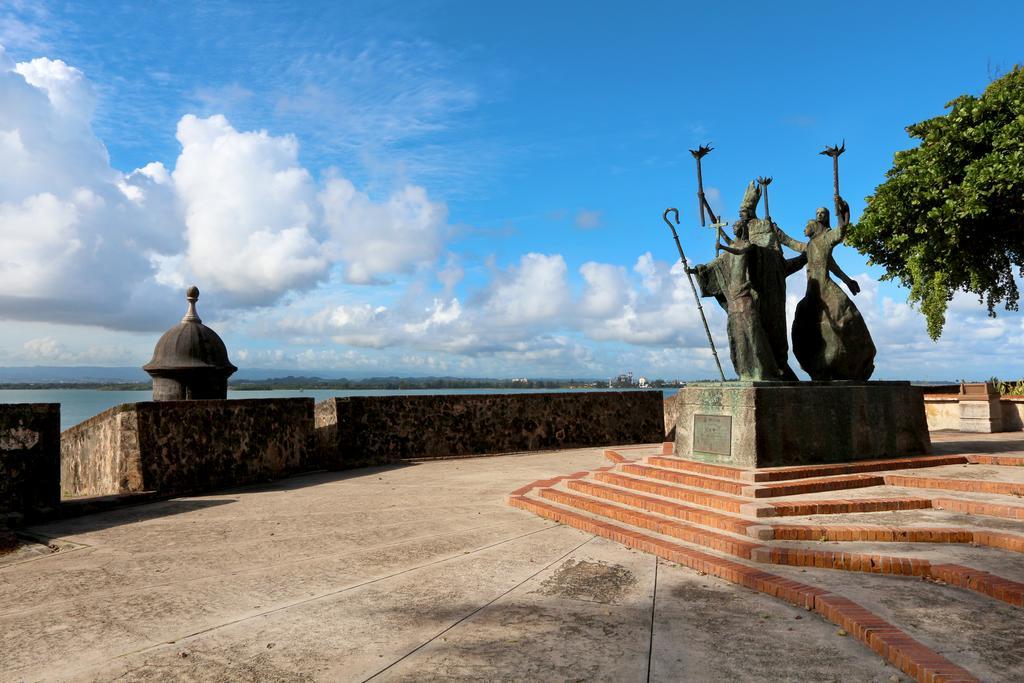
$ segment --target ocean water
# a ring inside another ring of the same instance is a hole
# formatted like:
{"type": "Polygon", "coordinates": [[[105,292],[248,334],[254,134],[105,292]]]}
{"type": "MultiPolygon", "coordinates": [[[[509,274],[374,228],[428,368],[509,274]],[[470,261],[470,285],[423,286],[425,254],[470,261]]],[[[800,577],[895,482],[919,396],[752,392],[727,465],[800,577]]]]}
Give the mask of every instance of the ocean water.
{"type": "MultiPolygon", "coordinates": [[[[61,430],[66,429],[116,405],[151,400],[151,391],[124,391],[80,389],[42,390],[0,390],[0,403],[61,403],[61,430]]],[[[300,397],[311,397],[318,401],[332,397],[357,396],[428,395],[494,394],[609,391],[607,389],[430,389],[426,390],[280,390],[258,391],[229,391],[228,399],[300,397]]],[[[666,396],[674,394],[676,389],[664,390],[666,396]]]]}

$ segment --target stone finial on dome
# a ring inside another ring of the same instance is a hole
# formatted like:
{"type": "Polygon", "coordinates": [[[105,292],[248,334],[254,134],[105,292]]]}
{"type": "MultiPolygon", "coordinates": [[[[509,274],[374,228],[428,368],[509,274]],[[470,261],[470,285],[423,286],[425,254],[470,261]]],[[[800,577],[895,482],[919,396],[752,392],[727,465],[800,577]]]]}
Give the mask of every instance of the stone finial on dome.
{"type": "Polygon", "coordinates": [[[200,292],[197,286],[193,285],[186,290],[186,299],[189,303],[187,311],[181,322],[190,322],[201,323],[202,319],[198,316],[195,305],[199,297],[200,292]]]}
{"type": "Polygon", "coordinates": [[[203,324],[196,311],[195,305],[199,297],[199,289],[194,285],[186,290],[186,298],[189,303],[187,311],[181,322],[166,331],[156,343],[152,360],[142,368],[153,378],[153,400],[225,399],[227,394],[227,378],[238,369],[230,362],[224,342],[215,331],[203,324]]]}

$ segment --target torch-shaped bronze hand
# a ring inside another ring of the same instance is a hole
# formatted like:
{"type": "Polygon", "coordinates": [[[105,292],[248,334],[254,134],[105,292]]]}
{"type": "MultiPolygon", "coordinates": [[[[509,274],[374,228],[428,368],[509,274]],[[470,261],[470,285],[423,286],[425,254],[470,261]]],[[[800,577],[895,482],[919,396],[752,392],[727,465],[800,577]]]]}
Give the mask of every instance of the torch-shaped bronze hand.
{"type": "Polygon", "coordinates": [[[761,188],[765,206],[765,219],[769,222],[771,222],[768,195],[768,185],[772,182],[773,178],[771,177],[758,177],[757,181],[761,188]]]}

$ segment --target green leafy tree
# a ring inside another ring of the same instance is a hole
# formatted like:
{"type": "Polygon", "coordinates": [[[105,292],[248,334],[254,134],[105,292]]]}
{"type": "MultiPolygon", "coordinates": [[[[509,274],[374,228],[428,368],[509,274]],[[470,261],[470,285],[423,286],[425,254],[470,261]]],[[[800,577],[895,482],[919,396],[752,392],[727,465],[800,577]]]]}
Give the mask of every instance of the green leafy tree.
{"type": "Polygon", "coordinates": [[[896,279],[910,290],[909,299],[926,317],[929,335],[936,340],[942,333],[949,300],[957,290],[975,293],[994,318],[996,306],[1002,302],[1007,310],[1018,310],[1019,291],[1014,278],[1015,271],[1024,277],[1024,70],[1020,66],[989,84],[981,96],[963,95],[947,104],[948,113],[907,127],[908,134],[921,142],[916,148],[896,153],[893,167],[871,197],[860,221],[849,229],[847,241],[888,272],[884,279],[896,279]]]}

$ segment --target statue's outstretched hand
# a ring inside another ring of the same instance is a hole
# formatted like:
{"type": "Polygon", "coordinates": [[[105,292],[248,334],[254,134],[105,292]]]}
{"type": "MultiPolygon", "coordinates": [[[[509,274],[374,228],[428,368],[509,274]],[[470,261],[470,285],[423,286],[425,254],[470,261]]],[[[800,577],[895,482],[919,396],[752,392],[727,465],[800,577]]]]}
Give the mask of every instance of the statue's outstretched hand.
{"type": "Polygon", "coordinates": [[[855,280],[851,280],[847,283],[850,290],[853,295],[857,295],[861,290],[859,283],[855,280]]]}
{"type": "Polygon", "coordinates": [[[834,197],[838,226],[845,226],[850,224],[850,209],[848,204],[840,195],[836,194],[834,197]]]}

